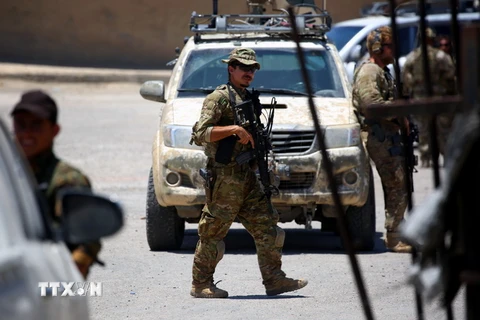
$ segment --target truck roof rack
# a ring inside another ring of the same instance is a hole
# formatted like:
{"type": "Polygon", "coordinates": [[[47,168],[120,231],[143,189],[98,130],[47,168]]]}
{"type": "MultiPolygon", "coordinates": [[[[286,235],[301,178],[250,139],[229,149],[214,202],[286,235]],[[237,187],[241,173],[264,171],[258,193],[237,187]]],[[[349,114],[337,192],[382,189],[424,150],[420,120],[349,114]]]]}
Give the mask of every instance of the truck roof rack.
{"type": "MultiPolygon", "coordinates": [[[[219,33],[230,34],[262,33],[271,34],[291,34],[292,30],[289,16],[285,14],[237,14],[215,15],[204,15],[193,12],[190,21],[190,30],[198,35],[213,34],[219,33]],[[211,22],[207,24],[200,24],[199,20],[211,22]]],[[[317,8],[320,13],[309,13],[296,16],[296,25],[301,36],[318,36],[322,37],[330,30],[332,22],[331,16],[325,11],[317,8]]]]}

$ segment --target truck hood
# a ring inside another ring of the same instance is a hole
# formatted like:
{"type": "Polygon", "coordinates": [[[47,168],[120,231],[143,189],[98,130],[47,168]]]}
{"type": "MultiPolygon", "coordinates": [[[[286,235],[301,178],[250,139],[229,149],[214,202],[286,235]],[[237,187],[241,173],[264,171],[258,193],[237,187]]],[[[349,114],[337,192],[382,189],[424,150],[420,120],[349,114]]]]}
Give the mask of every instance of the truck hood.
{"type": "MultiPolygon", "coordinates": [[[[302,125],[313,126],[313,120],[308,103],[308,97],[281,97],[276,97],[277,103],[274,113],[274,125],[282,124],[289,125],[302,125]]],[[[314,98],[314,102],[319,119],[322,126],[348,124],[357,122],[351,102],[346,98],[314,98]]],[[[179,125],[193,125],[199,118],[204,98],[203,96],[198,98],[177,98],[172,103],[165,105],[163,112],[164,123],[169,123],[179,125]]],[[[260,101],[264,105],[270,105],[272,98],[268,97],[261,97],[260,101]]]]}

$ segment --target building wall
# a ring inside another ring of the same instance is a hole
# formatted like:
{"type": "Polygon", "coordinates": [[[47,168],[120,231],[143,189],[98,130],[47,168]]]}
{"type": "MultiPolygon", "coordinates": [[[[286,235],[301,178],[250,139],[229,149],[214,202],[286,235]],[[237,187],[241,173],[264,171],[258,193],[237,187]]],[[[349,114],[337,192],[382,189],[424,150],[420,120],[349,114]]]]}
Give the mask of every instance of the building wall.
{"type": "MultiPolygon", "coordinates": [[[[139,68],[164,68],[166,62],[175,57],[175,47],[182,47],[184,37],[190,35],[188,24],[192,12],[211,14],[213,5],[210,0],[71,0],[1,0],[0,5],[0,61],[79,66],[139,68]]],[[[360,8],[372,0],[326,0],[328,10],[335,22],[358,17],[360,8]]],[[[247,13],[246,0],[218,0],[218,13],[247,13]]],[[[316,5],[323,5],[323,0],[316,0],[316,5]]]]}

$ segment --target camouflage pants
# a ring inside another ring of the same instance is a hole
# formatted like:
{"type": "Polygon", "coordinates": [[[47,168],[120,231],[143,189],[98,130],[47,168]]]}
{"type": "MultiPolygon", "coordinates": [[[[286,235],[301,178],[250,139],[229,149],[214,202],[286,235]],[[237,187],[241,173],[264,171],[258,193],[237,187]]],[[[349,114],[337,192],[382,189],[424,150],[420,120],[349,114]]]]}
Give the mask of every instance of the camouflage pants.
{"type": "Polygon", "coordinates": [[[283,246],[284,234],[283,230],[277,227],[278,214],[269,201],[265,197],[255,173],[251,169],[229,175],[217,174],[211,202],[204,207],[198,227],[199,240],[196,247],[192,272],[193,278],[192,285],[201,285],[213,281],[213,276],[216,266],[224,254],[223,240],[234,220],[238,219],[252,236],[256,246],[258,261],[264,285],[286,275],[281,269],[281,251],[283,246]]]}
{"type": "Polygon", "coordinates": [[[430,167],[431,163],[431,155],[429,145],[429,122],[428,117],[416,115],[414,120],[418,127],[419,133],[419,139],[418,150],[420,154],[420,163],[422,167],[430,167]]]}
{"type": "Polygon", "coordinates": [[[407,207],[407,192],[405,182],[404,155],[391,156],[391,148],[399,144],[394,144],[392,140],[394,133],[385,133],[384,141],[379,141],[370,128],[368,130],[367,148],[370,157],[374,163],[380,177],[384,194],[385,210],[385,229],[388,231],[397,231],[399,224],[403,221],[405,212],[407,207]]]}
{"type": "MultiPolygon", "coordinates": [[[[418,125],[419,131],[419,144],[418,148],[420,153],[421,165],[425,167],[429,167],[432,157],[429,146],[430,142],[430,117],[426,116],[415,116],[415,121],[418,125]]],[[[440,114],[442,115],[437,116],[437,141],[440,155],[445,155],[445,148],[449,133],[451,129],[454,115],[440,114]]]]}

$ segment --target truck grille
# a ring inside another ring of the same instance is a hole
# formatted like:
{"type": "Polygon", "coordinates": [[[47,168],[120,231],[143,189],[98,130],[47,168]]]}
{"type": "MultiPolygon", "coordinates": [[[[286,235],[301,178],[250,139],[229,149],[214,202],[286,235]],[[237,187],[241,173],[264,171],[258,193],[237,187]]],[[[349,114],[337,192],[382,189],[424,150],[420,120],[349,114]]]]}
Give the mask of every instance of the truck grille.
{"type": "Polygon", "coordinates": [[[282,190],[305,189],[307,189],[311,187],[314,179],[314,173],[308,172],[299,172],[295,173],[290,174],[290,180],[281,180],[280,182],[279,189],[282,190]]]}
{"type": "Polygon", "coordinates": [[[272,130],[272,138],[273,152],[276,154],[299,154],[304,153],[311,149],[315,136],[315,130],[272,130]]]}

